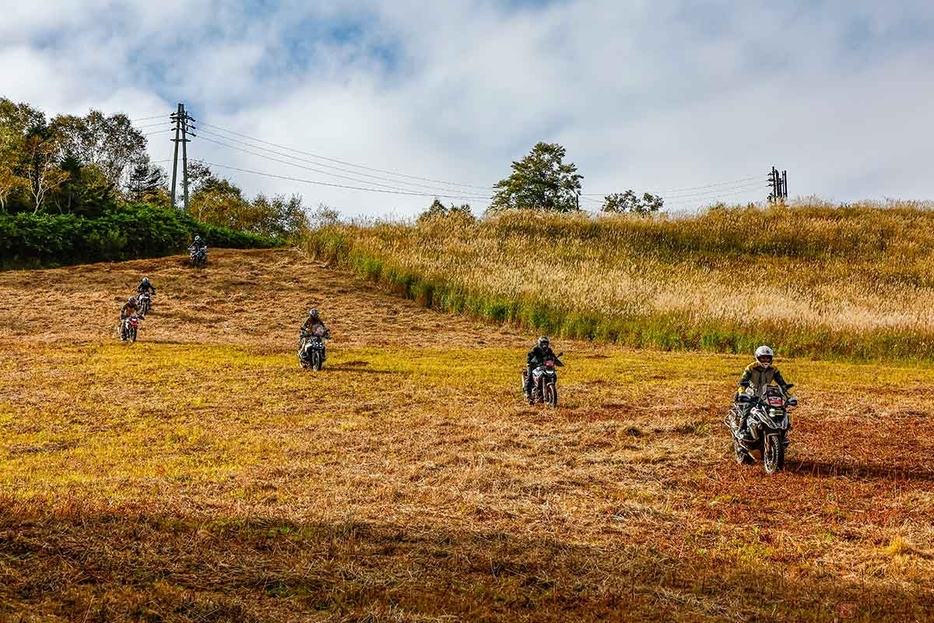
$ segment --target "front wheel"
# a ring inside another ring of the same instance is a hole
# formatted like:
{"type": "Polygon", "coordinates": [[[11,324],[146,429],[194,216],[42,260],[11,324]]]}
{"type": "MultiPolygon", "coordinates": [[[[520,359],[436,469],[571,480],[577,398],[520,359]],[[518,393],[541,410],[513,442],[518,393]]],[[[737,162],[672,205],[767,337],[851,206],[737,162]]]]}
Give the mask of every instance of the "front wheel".
{"type": "Polygon", "coordinates": [[[557,407],[558,401],[558,394],[557,389],[555,384],[551,383],[545,385],[544,392],[544,402],[552,407],[557,407]]]}
{"type": "Polygon", "coordinates": [[[132,342],[135,342],[137,339],[137,335],[138,329],[134,327],[131,327],[129,333],[129,337],[132,342]]]}
{"type": "Polygon", "coordinates": [[[322,367],[323,360],[321,351],[316,349],[317,350],[313,350],[311,358],[311,366],[314,371],[320,371],[322,367]]]}
{"type": "Polygon", "coordinates": [[[772,474],[782,470],[784,468],[785,448],[783,441],[783,435],[776,434],[772,434],[765,437],[762,450],[763,462],[766,473],[772,474]]]}
{"type": "Polygon", "coordinates": [[[744,448],[735,437],[732,440],[733,445],[734,457],[738,464],[746,465],[753,464],[755,461],[745,448],[744,448]]]}

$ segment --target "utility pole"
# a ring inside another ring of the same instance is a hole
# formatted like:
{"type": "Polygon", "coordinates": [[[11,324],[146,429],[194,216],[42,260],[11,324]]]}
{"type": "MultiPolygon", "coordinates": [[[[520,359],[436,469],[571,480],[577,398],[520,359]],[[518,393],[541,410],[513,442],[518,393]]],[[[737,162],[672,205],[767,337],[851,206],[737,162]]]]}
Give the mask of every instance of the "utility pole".
{"type": "Polygon", "coordinates": [[[787,169],[780,173],[777,168],[773,166],[767,178],[771,187],[771,192],[768,197],[768,202],[773,203],[780,202],[784,203],[787,199],[788,195],[787,190],[787,169]]]}
{"type": "Polygon", "coordinates": [[[187,151],[188,136],[197,136],[193,133],[195,120],[186,112],[184,104],[179,102],[177,112],[169,117],[175,122],[175,138],[171,141],[176,144],[174,150],[171,195],[171,206],[176,208],[176,196],[179,143],[182,147],[183,171],[183,193],[184,209],[188,212],[189,206],[187,151]]]}

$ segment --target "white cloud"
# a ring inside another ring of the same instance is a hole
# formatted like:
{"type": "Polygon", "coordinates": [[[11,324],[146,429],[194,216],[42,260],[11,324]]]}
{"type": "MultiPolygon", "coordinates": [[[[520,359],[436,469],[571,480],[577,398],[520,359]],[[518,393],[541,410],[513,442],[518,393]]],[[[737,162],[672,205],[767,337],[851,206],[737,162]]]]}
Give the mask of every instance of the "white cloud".
{"type": "MultiPolygon", "coordinates": [[[[934,154],[934,119],[927,109],[934,89],[934,5],[918,0],[893,5],[868,0],[782,3],[717,1],[700,8],[686,1],[618,3],[612,0],[577,0],[511,9],[490,0],[440,2],[388,0],[308,3],[292,0],[262,13],[207,0],[153,3],[136,0],[118,12],[109,1],[45,2],[39,7],[0,0],[0,94],[55,112],[80,112],[92,106],[140,117],[171,110],[183,100],[199,120],[325,156],[419,176],[487,186],[509,173],[509,161],[522,157],[537,140],[559,141],[579,166],[587,193],[691,187],[761,175],[774,163],[789,170],[791,194],[817,194],[840,201],[891,196],[934,197],[934,183],[927,170],[934,154]]],[[[247,192],[302,192],[310,205],[322,200],[353,214],[415,213],[431,200],[324,188],[230,172],[247,192]]],[[[190,155],[242,168],[351,185],[362,184],[261,159],[194,139],[190,155]]],[[[153,159],[168,157],[168,142],[153,136],[153,159]]],[[[731,197],[742,201],[763,198],[765,188],[731,197]]],[[[680,197],[670,205],[680,207],[692,197],[680,197]]],[[[425,183],[403,178],[392,184],[425,183]]]]}

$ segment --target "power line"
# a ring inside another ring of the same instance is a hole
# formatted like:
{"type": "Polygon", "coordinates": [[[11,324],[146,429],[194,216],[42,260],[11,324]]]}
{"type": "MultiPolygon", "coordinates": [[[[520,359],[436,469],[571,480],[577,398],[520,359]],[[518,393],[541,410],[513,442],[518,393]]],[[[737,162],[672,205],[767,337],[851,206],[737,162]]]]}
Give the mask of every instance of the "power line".
{"type": "Polygon", "coordinates": [[[280,175],[246,169],[205,161],[204,163],[210,166],[251,174],[278,179],[297,182],[330,187],[368,192],[399,195],[426,197],[435,197],[449,199],[479,199],[479,197],[464,196],[456,195],[441,195],[433,193],[425,193],[402,191],[387,190],[338,184],[280,175]]]}
{"type": "Polygon", "coordinates": [[[727,191],[739,191],[750,190],[758,188],[766,188],[761,182],[754,182],[750,183],[747,183],[741,186],[731,187],[709,190],[704,192],[680,194],[678,195],[660,195],[667,199],[675,199],[701,197],[709,195],[715,195],[727,191]]]}
{"type": "Polygon", "coordinates": [[[151,132],[143,134],[144,137],[147,137],[168,132],[172,132],[175,128],[167,128],[167,129],[156,131],[151,132]]]}
{"type": "Polygon", "coordinates": [[[219,145],[253,155],[300,168],[306,168],[312,171],[356,182],[398,189],[398,186],[388,186],[374,182],[369,179],[352,178],[343,176],[324,170],[301,166],[288,161],[280,160],[244,149],[219,141],[208,138],[204,134],[221,138],[261,151],[270,153],[297,161],[308,163],[334,170],[401,185],[407,187],[423,188],[436,191],[449,192],[451,188],[446,188],[413,182],[409,182],[378,176],[318,163],[312,160],[296,157],[289,154],[252,145],[248,143],[227,137],[202,129],[199,137],[219,145]]]}
{"type": "Polygon", "coordinates": [[[482,186],[458,183],[406,174],[352,163],[319,155],[263,140],[207,123],[201,122],[202,127],[210,127],[220,131],[247,139],[255,142],[311,157],[317,159],[365,170],[411,179],[430,182],[447,186],[452,186],[484,190],[493,190],[493,188],[488,186],[482,186]]]}
{"type": "MultiPolygon", "coordinates": [[[[736,186],[748,182],[761,179],[761,176],[750,176],[745,178],[726,182],[722,182],[705,185],[690,187],[677,188],[657,191],[653,191],[653,194],[660,195],[667,193],[678,193],[688,191],[699,190],[729,186],[736,186]]],[[[612,193],[583,193],[587,196],[605,196],[612,193]]]]}
{"type": "Polygon", "coordinates": [[[139,118],[130,120],[131,123],[136,123],[142,121],[146,121],[159,118],[164,118],[168,119],[170,114],[159,114],[161,115],[156,115],[148,117],[139,118]]]}
{"type": "Polygon", "coordinates": [[[699,197],[695,199],[687,199],[680,201],[675,201],[670,205],[685,205],[700,202],[711,201],[726,197],[736,196],[742,194],[750,193],[756,189],[756,187],[741,189],[737,191],[728,192],[714,196],[704,197],[699,197]]]}
{"type": "Polygon", "coordinates": [[[155,127],[163,127],[169,124],[166,122],[159,122],[157,123],[147,124],[140,126],[135,126],[134,129],[139,130],[155,127]]]}
{"type": "MultiPolygon", "coordinates": [[[[337,174],[329,171],[303,165],[258,153],[245,149],[233,146],[204,136],[202,131],[200,138],[227,148],[269,160],[298,168],[362,184],[366,184],[396,191],[408,192],[412,189],[403,188],[348,176],[337,174]]],[[[435,192],[431,193],[419,192],[418,195],[429,196],[438,195],[435,192]]],[[[479,197],[473,196],[470,198],[479,199],[479,197]]],[[[446,191],[449,189],[440,189],[446,191]]]]}

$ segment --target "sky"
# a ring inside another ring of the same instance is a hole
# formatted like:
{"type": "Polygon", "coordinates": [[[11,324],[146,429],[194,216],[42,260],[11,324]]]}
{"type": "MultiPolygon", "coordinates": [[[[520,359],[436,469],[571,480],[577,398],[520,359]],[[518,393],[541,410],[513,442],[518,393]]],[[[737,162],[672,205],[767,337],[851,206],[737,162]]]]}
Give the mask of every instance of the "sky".
{"type": "Polygon", "coordinates": [[[301,193],[307,206],[325,204],[349,216],[413,216],[438,196],[446,203],[470,203],[478,213],[487,206],[492,186],[539,141],[562,145],[583,176],[584,208],[598,209],[603,195],[628,189],[662,194],[670,211],[691,211],[709,203],[761,201],[768,195],[766,176],[773,165],[788,172],[789,195],[847,202],[868,199],[934,199],[934,3],[929,0],[788,0],[779,3],[756,0],[316,0],[160,0],[0,0],[0,96],[34,105],[48,113],[124,112],[148,133],[153,161],[171,158],[168,116],[181,101],[198,123],[188,153],[240,185],[247,194],[301,193]]]}

